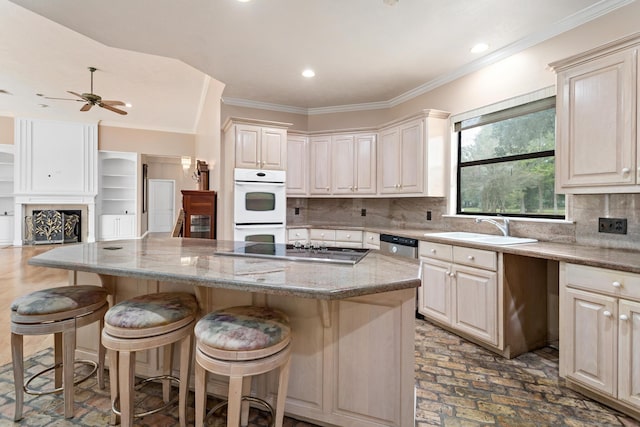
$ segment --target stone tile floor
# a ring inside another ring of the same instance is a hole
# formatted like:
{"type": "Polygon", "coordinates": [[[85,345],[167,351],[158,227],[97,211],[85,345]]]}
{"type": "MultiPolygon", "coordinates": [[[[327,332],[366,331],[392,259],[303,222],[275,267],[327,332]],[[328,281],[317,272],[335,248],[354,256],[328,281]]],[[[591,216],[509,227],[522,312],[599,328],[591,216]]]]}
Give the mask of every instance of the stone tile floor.
{"type": "MultiPolygon", "coordinates": [[[[558,377],[558,351],[547,348],[509,360],[504,359],[424,321],[416,320],[416,376],[417,392],[416,427],[433,426],[519,426],[611,426],[640,427],[639,423],[566,388],[558,377]]],[[[70,420],[63,419],[63,403],[61,395],[25,396],[24,419],[19,423],[13,423],[14,395],[11,365],[0,367],[0,426],[108,426],[110,410],[108,386],[103,391],[98,388],[94,377],[76,388],[76,416],[70,420]]],[[[136,426],[176,426],[178,418],[177,407],[136,421],[136,426]]],[[[29,375],[52,363],[52,349],[40,352],[24,362],[29,375]]],[[[142,407],[153,407],[160,399],[160,386],[153,384],[137,395],[142,407]]],[[[268,417],[256,410],[252,410],[250,427],[268,426],[268,417]]],[[[315,427],[311,424],[287,418],[284,427],[315,427]]],[[[189,399],[188,421],[193,424],[193,395],[189,399]]],[[[210,418],[208,426],[221,426],[225,423],[218,418],[210,418]]]]}

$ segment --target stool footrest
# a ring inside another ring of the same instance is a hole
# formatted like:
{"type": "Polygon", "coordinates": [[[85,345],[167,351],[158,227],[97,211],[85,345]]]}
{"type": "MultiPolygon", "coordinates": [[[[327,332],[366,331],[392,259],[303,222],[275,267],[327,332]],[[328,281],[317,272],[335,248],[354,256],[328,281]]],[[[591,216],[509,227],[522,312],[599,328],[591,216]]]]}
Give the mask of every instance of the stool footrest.
{"type": "MultiPolygon", "coordinates": [[[[34,380],[44,374],[63,366],[62,362],[44,369],[36,373],[27,379],[23,386],[24,393],[39,396],[63,392],[64,386],[44,391],[37,390],[29,387],[29,384],[34,380]]],[[[98,370],[98,363],[90,360],[75,360],[73,364],[79,364],[93,366],[90,372],[75,380],[74,381],[74,386],[83,382],[90,378],[98,370]]]]}
{"type": "MultiPolygon", "coordinates": [[[[269,412],[271,420],[269,427],[275,426],[275,412],[273,407],[266,401],[262,399],[256,397],[250,396],[242,396],[242,401],[247,401],[258,404],[265,408],[269,412]]],[[[205,421],[214,414],[222,408],[228,405],[228,401],[226,400],[217,404],[212,408],[207,413],[205,417],[205,421]]]]}
{"type": "MultiPolygon", "coordinates": [[[[175,395],[173,398],[163,405],[157,408],[142,412],[134,413],[133,416],[135,418],[140,418],[160,412],[176,403],[179,399],[179,395],[175,395]]],[[[135,384],[134,391],[138,390],[145,386],[147,383],[158,380],[170,380],[180,384],[179,378],[169,375],[159,375],[161,376],[156,376],[145,379],[136,385],[135,384]]],[[[112,410],[116,415],[121,416],[121,412],[119,409],[119,395],[112,404],[112,410]]]]}

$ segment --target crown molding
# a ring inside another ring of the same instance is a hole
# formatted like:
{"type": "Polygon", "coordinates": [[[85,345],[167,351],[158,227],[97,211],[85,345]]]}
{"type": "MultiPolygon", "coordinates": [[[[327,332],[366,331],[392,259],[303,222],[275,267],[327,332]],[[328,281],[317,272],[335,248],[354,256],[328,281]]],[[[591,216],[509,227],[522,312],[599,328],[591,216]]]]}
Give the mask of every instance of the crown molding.
{"type": "Polygon", "coordinates": [[[297,107],[237,98],[223,98],[223,102],[228,105],[307,115],[316,115],[346,112],[351,112],[392,108],[471,73],[479,70],[556,36],[607,14],[617,9],[632,3],[637,0],[601,0],[601,1],[575,14],[565,18],[539,31],[491,53],[451,72],[436,78],[389,100],[375,102],[312,108],[297,107]]]}

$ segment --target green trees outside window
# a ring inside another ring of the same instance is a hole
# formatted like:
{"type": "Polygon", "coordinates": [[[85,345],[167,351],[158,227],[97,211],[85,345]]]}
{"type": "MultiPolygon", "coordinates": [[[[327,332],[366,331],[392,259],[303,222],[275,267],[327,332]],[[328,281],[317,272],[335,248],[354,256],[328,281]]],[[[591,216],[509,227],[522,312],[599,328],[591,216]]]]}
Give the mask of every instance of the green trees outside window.
{"type": "Polygon", "coordinates": [[[555,98],[548,99],[456,123],[458,132],[458,197],[457,212],[463,214],[481,214],[557,218],[565,218],[564,195],[557,195],[554,190],[555,170],[555,98]]]}

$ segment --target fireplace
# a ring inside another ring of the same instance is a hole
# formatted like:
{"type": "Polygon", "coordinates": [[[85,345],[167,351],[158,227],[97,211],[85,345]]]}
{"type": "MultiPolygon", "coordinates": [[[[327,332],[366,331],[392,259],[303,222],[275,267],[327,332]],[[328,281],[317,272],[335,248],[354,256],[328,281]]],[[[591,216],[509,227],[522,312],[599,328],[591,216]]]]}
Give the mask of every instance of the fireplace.
{"type": "Polygon", "coordinates": [[[27,243],[40,244],[65,243],[75,243],[81,241],[82,214],[82,210],[59,210],[47,209],[45,210],[33,210],[32,215],[25,217],[25,240],[27,243]]]}

